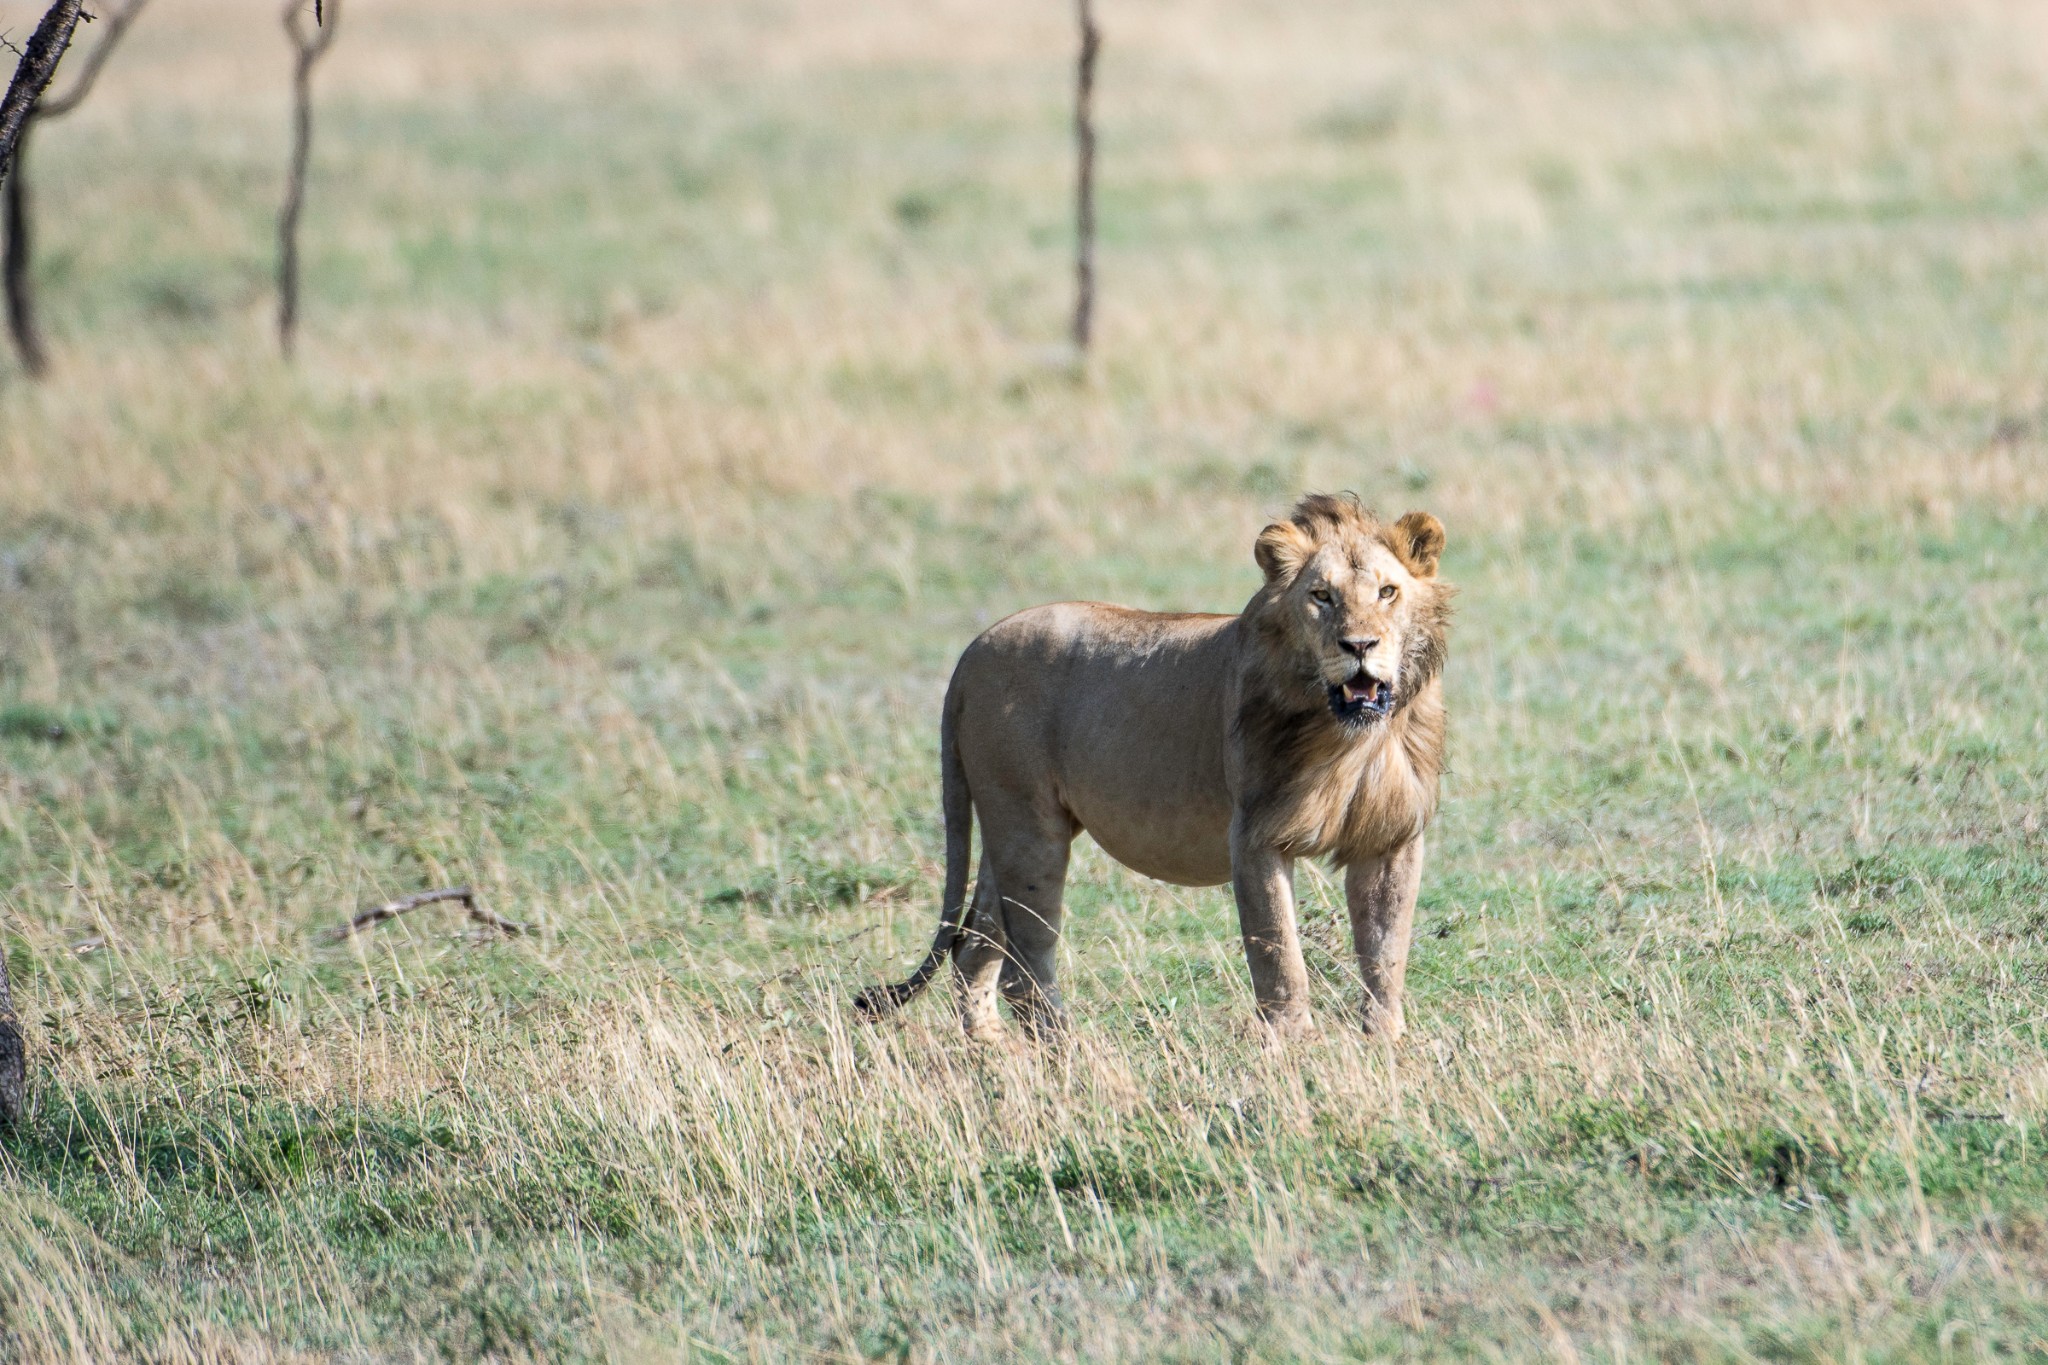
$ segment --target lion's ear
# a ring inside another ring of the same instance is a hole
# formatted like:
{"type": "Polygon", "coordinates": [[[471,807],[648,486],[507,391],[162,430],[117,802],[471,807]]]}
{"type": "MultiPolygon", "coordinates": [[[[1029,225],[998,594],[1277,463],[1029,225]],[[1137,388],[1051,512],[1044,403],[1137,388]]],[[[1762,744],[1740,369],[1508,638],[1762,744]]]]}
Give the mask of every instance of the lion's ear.
{"type": "Polygon", "coordinates": [[[1393,529],[1393,548],[1418,577],[1435,578],[1441,553],[1446,543],[1446,533],[1440,521],[1428,512],[1409,512],[1398,520],[1393,529]]]}
{"type": "Polygon", "coordinates": [[[1283,581],[1292,578],[1314,552],[1314,541],[1306,532],[1291,522],[1269,524],[1256,539],[1254,550],[1255,559],[1269,582],[1283,581]]]}

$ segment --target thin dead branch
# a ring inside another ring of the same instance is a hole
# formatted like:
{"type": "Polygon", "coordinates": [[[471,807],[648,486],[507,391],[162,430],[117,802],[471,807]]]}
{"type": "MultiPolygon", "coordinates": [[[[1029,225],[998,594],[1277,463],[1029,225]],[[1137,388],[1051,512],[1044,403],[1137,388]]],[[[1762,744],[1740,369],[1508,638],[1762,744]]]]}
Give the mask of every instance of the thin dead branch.
{"type": "Polygon", "coordinates": [[[0,257],[0,287],[4,289],[9,330],[26,372],[38,379],[48,372],[48,359],[35,318],[32,276],[32,237],[26,165],[31,132],[39,123],[73,112],[90,92],[112,51],[148,1],[128,0],[99,16],[101,29],[71,88],[58,96],[47,94],[33,105],[21,128],[4,192],[5,251],[0,257]]]}
{"type": "Polygon", "coordinates": [[[1092,0],[1076,0],[1080,34],[1074,125],[1077,150],[1076,223],[1076,299],[1071,336],[1076,349],[1085,356],[1091,341],[1095,288],[1095,217],[1094,168],[1096,140],[1093,119],[1093,100],[1096,65],[1102,38],[1094,19],[1092,0]]]}
{"type": "MultiPolygon", "coordinates": [[[[56,0],[44,14],[21,57],[0,104],[0,177],[7,174],[30,112],[45,92],[80,20],[81,0],[56,0]]],[[[11,999],[4,947],[0,947],[0,1125],[12,1125],[19,1116],[26,1089],[25,1049],[11,999]]]]}
{"type": "Polygon", "coordinates": [[[93,18],[102,25],[92,50],[86,54],[69,89],[59,95],[46,95],[36,103],[31,113],[33,119],[59,117],[73,112],[89,94],[113,50],[146,5],[148,0],[128,0],[123,4],[104,10],[93,18]]]}
{"type": "Polygon", "coordinates": [[[338,29],[343,0],[285,0],[283,24],[295,48],[293,86],[294,108],[294,136],[285,200],[279,216],[279,345],[286,360],[293,356],[299,299],[298,226],[304,199],[312,132],[310,79],[313,67],[331,46],[338,29]],[[316,24],[309,33],[302,20],[310,7],[316,24]]]}
{"type": "Polygon", "coordinates": [[[363,930],[426,905],[445,902],[461,902],[470,919],[509,935],[524,935],[527,927],[509,920],[482,906],[473,889],[467,885],[426,891],[403,897],[363,911],[347,925],[333,933],[334,942],[343,941],[363,930]]]}

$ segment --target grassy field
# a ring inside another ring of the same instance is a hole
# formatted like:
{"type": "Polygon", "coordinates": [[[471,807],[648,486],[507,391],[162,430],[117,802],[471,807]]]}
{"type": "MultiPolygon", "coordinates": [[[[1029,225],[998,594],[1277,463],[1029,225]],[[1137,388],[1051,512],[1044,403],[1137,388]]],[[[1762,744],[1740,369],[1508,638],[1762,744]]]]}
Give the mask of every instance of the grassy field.
{"type": "Polygon", "coordinates": [[[267,5],[169,0],[146,12],[86,108],[36,138],[42,301],[56,373],[0,387],[0,921],[36,1070],[26,1121],[0,1140],[0,1359],[1145,1359],[1984,1360],[2048,1353],[2048,270],[2048,10],[2025,0],[1439,0],[1102,0],[1102,299],[1097,360],[1077,378],[1057,353],[1068,301],[1069,17],[1061,7],[911,0],[441,5],[355,0],[321,73],[299,366],[273,357],[269,236],[285,151],[286,47],[267,5]],[[1298,877],[1325,1036],[1275,1058],[1259,1050],[1229,896],[1141,882],[1082,842],[1064,956],[1075,1036],[1056,1052],[968,1045],[942,988],[896,1025],[859,1027],[849,995],[911,963],[937,916],[936,705],[956,651],[1004,612],[1063,596],[1233,611],[1256,585],[1250,539],[1304,487],[1440,514],[1461,603],[1449,675],[1455,751],[1422,898],[1406,1042],[1389,1053],[1348,1028],[1356,982],[1327,873],[1298,877]],[[534,934],[508,941],[432,908],[343,944],[331,932],[366,903],[463,880],[534,934]]]}

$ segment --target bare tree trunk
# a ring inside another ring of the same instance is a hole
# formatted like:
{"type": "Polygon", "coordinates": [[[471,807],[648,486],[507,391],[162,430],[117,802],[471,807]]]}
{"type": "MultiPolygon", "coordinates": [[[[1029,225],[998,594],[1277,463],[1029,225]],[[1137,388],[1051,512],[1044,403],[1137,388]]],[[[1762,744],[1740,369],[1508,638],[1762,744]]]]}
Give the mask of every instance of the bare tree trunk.
{"type": "Polygon", "coordinates": [[[32,248],[30,234],[27,185],[24,170],[30,130],[35,119],[25,124],[16,143],[14,161],[4,189],[5,251],[0,260],[0,283],[4,283],[7,323],[25,371],[33,378],[42,378],[48,370],[47,355],[35,323],[31,274],[32,248]]]}
{"type": "Polygon", "coordinates": [[[279,219],[279,345],[287,361],[293,356],[299,301],[298,225],[303,205],[312,131],[310,78],[313,67],[331,45],[338,25],[342,0],[312,0],[317,31],[309,35],[301,25],[308,0],[286,0],[283,22],[296,50],[293,83],[294,107],[294,137],[286,195],[279,219]]]}
{"type": "MultiPolygon", "coordinates": [[[[78,23],[82,0],[57,0],[45,12],[16,67],[4,97],[0,97],[0,176],[5,176],[32,108],[46,89],[78,23]]],[[[25,1092],[25,1053],[8,986],[4,947],[0,947],[0,1125],[10,1125],[18,1118],[25,1092]]]]}
{"type": "Polygon", "coordinates": [[[45,12],[20,59],[4,97],[0,97],[0,175],[4,175],[13,158],[15,147],[30,113],[48,85],[80,19],[81,0],[57,0],[45,12]]]}
{"type": "Polygon", "coordinates": [[[1076,238],[1076,300],[1071,335],[1076,348],[1085,356],[1091,341],[1094,306],[1095,281],[1094,260],[1095,234],[1093,97],[1096,62],[1102,40],[1093,16],[1092,0],[1076,0],[1081,40],[1078,62],[1074,124],[1077,147],[1076,238]]]}
{"type": "Polygon", "coordinates": [[[11,1127],[20,1114],[24,1097],[26,1073],[24,1045],[12,1004],[5,958],[4,947],[0,947],[0,1128],[11,1127]]]}
{"type": "Polygon", "coordinates": [[[126,0],[125,4],[101,14],[102,31],[71,89],[60,96],[45,95],[37,100],[22,123],[14,149],[12,171],[6,183],[4,211],[6,241],[4,257],[0,257],[0,286],[4,286],[8,326],[26,372],[38,379],[48,372],[47,354],[36,325],[32,273],[32,241],[25,164],[30,131],[37,123],[69,113],[83,103],[111,52],[148,0],[126,0]]]}

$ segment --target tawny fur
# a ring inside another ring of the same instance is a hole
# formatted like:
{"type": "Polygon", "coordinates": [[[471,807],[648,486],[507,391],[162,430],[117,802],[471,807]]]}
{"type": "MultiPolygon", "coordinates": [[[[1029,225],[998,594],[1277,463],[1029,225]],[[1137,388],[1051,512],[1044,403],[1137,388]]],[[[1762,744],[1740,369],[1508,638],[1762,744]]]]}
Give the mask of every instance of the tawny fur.
{"type": "Polygon", "coordinates": [[[1142,873],[1186,886],[1234,882],[1262,1019],[1289,1032],[1307,1021],[1289,878],[1293,858],[1325,856],[1351,870],[1352,919],[1368,996],[1366,1021],[1400,1032],[1399,994],[1424,830],[1435,810],[1447,728],[1442,683],[1453,589],[1434,576],[1445,536],[1437,519],[1418,512],[1384,524],[1351,496],[1312,495],[1258,537],[1254,553],[1266,580],[1240,615],[1160,614],[1095,603],[1061,603],[1021,612],[993,626],[963,652],[947,695],[940,733],[948,867],[940,927],[928,958],[908,981],[862,993],[859,1008],[878,1016],[916,996],[950,953],[962,978],[964,1022],[977,1035],[993,1028],[996,983],[1030,1027],[1056,1024],[1060,1008],[1053,970],[1069,844],[1085,828],[1111,856],[1142,873]],[[1390,713],[1361,722],[1339,718],[1338,688],[1358,682],[1388,688],[1390,713]],[[979,812],[983,848],[972,907],[966,898],[970,813],[979,812]]]}

